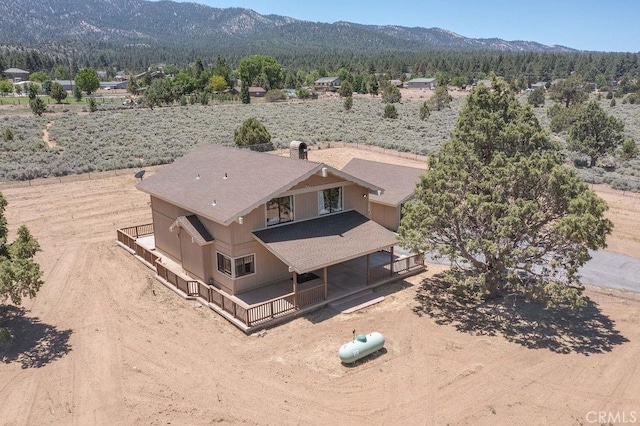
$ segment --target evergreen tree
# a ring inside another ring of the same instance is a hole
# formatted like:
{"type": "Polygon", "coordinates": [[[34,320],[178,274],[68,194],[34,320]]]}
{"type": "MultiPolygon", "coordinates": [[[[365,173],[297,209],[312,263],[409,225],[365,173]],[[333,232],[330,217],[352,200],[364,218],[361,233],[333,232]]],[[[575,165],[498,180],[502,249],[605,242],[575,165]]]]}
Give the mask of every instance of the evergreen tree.
{"type": "Polygon", "coordinates": [[[249,104],[251,100],[250,99],[249,88],[248,83],[244,80],[242,81],[241,92],[241,99],[243,104],[249,104]]]}
{"type": "Polygon", "coordinates": [[[608,153],[613,153],[616,148],[622,143],[623,139],[624,124],[620,121],[605,112],[596,101],[591,101],[582,110],[576,121],[571,127],[569,131],[568,148],[573,151],[589,156],[590,160],[590,167],[595,166],[598,159],[608,153]]]}
{"type": "Polygon", "coordinates": [[[242,147],[247,147],[253,145],[270,143],[271,139],[271,136],[264,125],[255,117],[250,117],[245,120],[239,128],[234,131],[234,140],[237,146],[242,147]]]}
{"type": "Polygon", "coordinates": [[[450,140],[445,143],[437,154],[430,157],[428,169],[417,185],[415,199],[406,203],[399,231],[402,246],[421,252],[433,252],[451,259],[455,266],[448,278],[454,290],[479,298],[496,298],[504,291],[521,291],[527,297],[551,306],[565,303],[572,307],[579,307],[584,303],[577,271],[590,257],[587,251],[605,247],[605,237],[611,232],[612,223],[604,217],[607,206],[574,171],[564,166],[559,146],[551,141],[529,106],[521,105],[503,83],[494,81],[491,90],[481,85],[469,95],[450,140]],[[516,271],[523,271],[524,279],[516,271]]]}
{"type": "MultiPolygon", "coordinates": [[[[38,243],[25,226],[19,226],[17,236],[13,243],[7,244],[7,222],[4,214],[7,203],[6,199],[0,193],[0,303],[4,303],[9,298],[14,305],[20,305],[23,297],[33,298],[43,283],[42,279],[42,273],[39,266],[33,259],[35,255],[41,249],[38,243]]],[[[4,335],[9,334],[4,330],[0,329],[4,335]]]]}

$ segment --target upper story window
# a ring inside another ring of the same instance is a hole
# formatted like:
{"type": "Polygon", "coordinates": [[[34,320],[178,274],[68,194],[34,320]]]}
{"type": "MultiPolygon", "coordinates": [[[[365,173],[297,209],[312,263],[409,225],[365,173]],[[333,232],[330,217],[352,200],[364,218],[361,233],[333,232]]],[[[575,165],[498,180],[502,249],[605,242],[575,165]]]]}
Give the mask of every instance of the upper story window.
{"type": "Polygon", "coordinates": [[[334,188],[326,189],[318,192],[319,210],[319,215],[325,214],[339,212],[343,210],[342,187],[336,187],[334,188]]]}
{"type": "Polygon", "coordinates": [[[293,201],[293,196],[287,196],[283,197],[275,198],[266,203],[266,208],[267,226],[269,226],[289,222],[294,220],[293,201]]]}

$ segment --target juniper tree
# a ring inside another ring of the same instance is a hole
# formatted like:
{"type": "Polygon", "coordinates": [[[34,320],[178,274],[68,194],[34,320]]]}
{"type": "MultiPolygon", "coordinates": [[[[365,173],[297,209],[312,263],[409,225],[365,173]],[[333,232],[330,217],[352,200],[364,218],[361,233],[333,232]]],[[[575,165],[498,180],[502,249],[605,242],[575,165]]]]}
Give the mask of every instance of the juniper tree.
{"type": "MultiPolygon", "coordinates": [[[[25,226],[19,226],[17,236],[13,243],[7,243],[8,232],[6,219],[4,214],[7,203],[6,199],[0,193],[0,304],[5,303],[9,298],[14,305],[20,305],[23,297],[33,298],[43,283],[42,278],[42,273],[38,264],[33,259],[36,253],[40,250],[40,245],[25,226]]],[[[6,331],[2,334],[7,335],[6,331]]]]}
{"type": "Polygon", "coordinates": [[[417,185],[415,199],[405,205],[399,233],[401,245],[422,252],[433,252],[454,261],[454,287],[481,298],[496,298],[505,289],[518,288],[531,298],[553,305],[566,302],[575,307],[583,302],[577,271],[590,257],[588,251],[605,247],[605,240],[614,225],[603,216],[608,207],[573,171],[564,165],[560,149],[542,128],[530,106],[521,105],[503,83],[494,81],[491,89],[480,86],[469,95],[450,140],[429,160],[429,168],[417,185]],[[529,273],[526,288],[516,280],[513,268],[529,273]]]}

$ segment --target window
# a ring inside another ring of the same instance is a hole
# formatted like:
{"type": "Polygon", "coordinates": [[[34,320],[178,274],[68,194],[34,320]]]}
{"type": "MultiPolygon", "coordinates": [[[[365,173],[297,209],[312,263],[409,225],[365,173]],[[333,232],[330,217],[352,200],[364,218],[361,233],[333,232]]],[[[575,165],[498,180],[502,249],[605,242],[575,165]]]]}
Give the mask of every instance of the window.
{"type": "Polygon", "coordinates": [[[289,222],[294,220],[293,203],[293,196],[287,196],[273,199],[266,203],[267,216],[267,226],[269,226],[289,222]]]}
{"type": "Polygon", "coordinates": [[[218,271],[219,271],[231,277],[232,276],[231,265],[231,259],[228,257],[220,253],[217,253],[217,255],[218,271]]]}
{"type": "Polygon", "coordinates": [[[221,253],[217,253],[217,267],[220,272],[234,279],[255,273],[255,255],[253,254],[233,259],[221,253]]]}
{"type": "Polygon", "coordinates": [[[342,198],[342,187],[336,187],[334,188],[327,189],[318,192],[319,204],[319,214],[326,214],[330,213],[339,212],[343,210],[342,198]]]}
{"type": "Polygon", "coordinates": [[[242,257],[235,259],[235,278],[241,277],[247,275],[254,273],[255,271],[254,265],[255,265],[254,259],[254,255],[250,255],[242,257]]]}

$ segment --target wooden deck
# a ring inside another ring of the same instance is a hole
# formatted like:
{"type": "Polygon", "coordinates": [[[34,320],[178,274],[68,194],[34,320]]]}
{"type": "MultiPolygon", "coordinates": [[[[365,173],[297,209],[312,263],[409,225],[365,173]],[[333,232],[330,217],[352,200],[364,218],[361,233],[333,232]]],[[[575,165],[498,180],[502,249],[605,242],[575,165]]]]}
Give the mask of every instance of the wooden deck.
{"type": "MultiPolygon", "coordinates": [[[[236,295],[228,294],[218,286],[206,284],[187,275],[179,264],[159,255],[155,251],[155,244],[152,225],[142,225],[118,230],[118,243],[156,272],[159,281],[184,298],[197,300],[219,313],[243,331],[249,333],[290,319],[306,312],[320,308],[330,303],[357,293],[424,270],[424,263],[418,255],[394,255],[392,260],[390,252],[377,252],[370,255],[367,269],[367,257],[365,256],[335,265],[329,267],[327,273],[327,292],[326,297],[322,278],[313,279],[299,284],[294,294],[292,279],[283,280],[236,295]]],[[[322,277],[322,271],[314,271],[315,275],[322,277]]]]}

